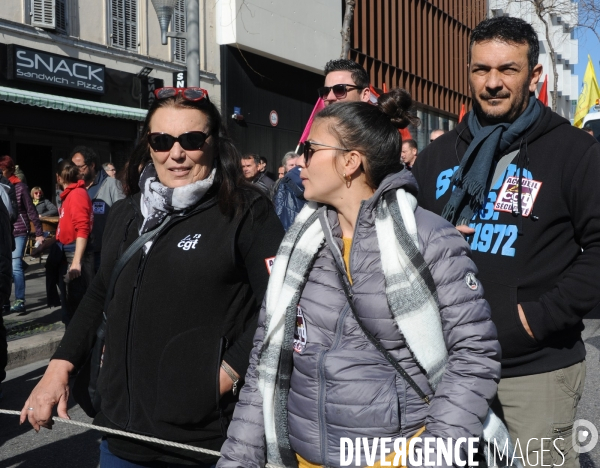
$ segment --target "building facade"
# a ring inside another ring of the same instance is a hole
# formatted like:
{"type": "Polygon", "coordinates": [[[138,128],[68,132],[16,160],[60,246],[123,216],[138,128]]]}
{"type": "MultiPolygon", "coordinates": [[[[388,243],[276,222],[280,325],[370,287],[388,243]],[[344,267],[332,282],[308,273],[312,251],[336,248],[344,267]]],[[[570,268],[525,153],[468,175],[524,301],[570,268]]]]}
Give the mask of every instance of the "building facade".
{"type": "Polygon", "coordinates": [[[244,153],[251,152],[267,158],[269,170],[275,174],[284,154],[297,148],[301,134],[318,99],[317,88],[323,85],[323,70],[326,62],[339,56],[341,48],[341,38],[340,34],[342,17],[341,2],[337,0],[276,0],[220,0],[216,11],[217,39],[221,51],[223,115],[227,116],[230,132],[239,149],[244,153]]]}
{"type": "Polygon", "coordinates": [[[438,129],[451,130],[457,122],[462,106],[469,110],[471,100],[467,80],[467,67],[469,36],[472,29],[487,16],[485,0],[407,0],[400,2],[389,0],[356,0],[350,57],[365,67],[369,74],[373,85],[382,89],[385,83],[387,88],[401,87],[408,90],[416,102],[416,109],[422,124],[416,129],[410,129],[421,150],[428,143],[431,131],[438,129]]]}
{"type": "MultiPolygon", "coordinates": [[[[345,3],[341,0],[306,0],[302,2],[291,0],[219,0],[217,12],[217,40],[221,47],[223,107],[230,121],[230,129],[241,150],[255,152],[278,161],[286,151],[294,149],[317,98],[316,89],[323,84],[323,70],[327,61],[340,57],[342,47],[341,32],[345,3]]],[[[435,129],[452,129],[456,123],[462,106],[471,107],[467,81],[467,56],[470,31],[486,16],[485,0],[408,0],[400,2],[392,0],[356,0],[350,57],[365,67],[374,86],[380,88],[402,87],[410,91],[416,103],[415,110],[423,124],[411,131],[421,149],[428,143],[431,131],[435,129]]],[[[276,166],[275,162],[269,166],[272,171],[276,166]]]]}
{"type": "Polygon", "coordinates": [[[574,72],[574,68],[578,61],[578,41],[575,37],[575,30],[578,20],[578,13],[577,2],[570,0],[555,2],[547,2],[548,11],[540,17],[536,12],[534,0],[489,0],[489,16],[508,16],[519,17],[532,24],[538,35],[540,43],[540,56],[539,61],[543,66],[543,77],[538,86],[538,93],[541,89],[544,80],[548,80],[548,105],[552,108],[554,99],[556,103],[556,112],[568,119],[573,119],[573,101],[577,101],[579,93],[578,88],[578,77],[574,72]],[[550,52],[551,47],[554,49],[557,79],[555,80],[550,52]],[[556,81],[557,94],[555,99],[553,93],[556,81]],[[546,23],[548,27],[548,34],[546,34],[546,23]]]}
{"type": "MultiPolygon", "coordinates": [[[[75,146],[83,144],[96,148],[102,162],[111,161],[120,169],[129,155],[138,136],[155,88],[174,84],[178,74],[185,71],[185,40],[171,38],[168,47],[161,44],[158,20],[150,0],[3,0],[0,12],[0,154],[10,154],[24,171],[30,186],[40,185],[48,195],[54,192],[54,173],[58,159],[67,157],[75,146]]],[[[201,85],[208,90],[212,101],[220,106],[220,56],[215,37],[214,9],[203,8],[204,2],[200,2],[201,85]]],[[[179,0],[171,30],[185,31],[184,0],[179,0]]]]}

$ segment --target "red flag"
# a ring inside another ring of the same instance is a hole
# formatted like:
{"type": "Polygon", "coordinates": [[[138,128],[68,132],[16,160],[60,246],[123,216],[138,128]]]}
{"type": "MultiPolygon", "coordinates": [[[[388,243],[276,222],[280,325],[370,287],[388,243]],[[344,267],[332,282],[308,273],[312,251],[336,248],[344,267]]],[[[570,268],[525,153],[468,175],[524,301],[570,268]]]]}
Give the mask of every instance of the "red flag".
{"type": "Polygon", "coordinates": [[[458,121],[460,123],[466,114],[466,109],[464,103],[461,106],[461,108],[458,121]]]}
{"type": "Polygon", "coordinates": [[[323,99],[318,98],[317,102],[311,114],[303,132],[300,139],[300,143],[307,140],[314,118],[318,112],[324,108],[325,106],[323,99]]]}
{"type": "Polygon", "coordinates": [[[548,106],[548,102],[547,81],[547,74],[546,76],[541,89],[539,93],[538,98],[543,105],[548,106]]]}
{"type": "Polygon", "coordinates": [[[387,91],[387,87],[385,83],[383,83],[383,88],[382,88],[384,93],[385,93],[389,92],[387,91]]]}
{"type": "Polygon", "coordinates": [[[402,141],[405,141],[413,138],[408,128],[403,128],[405,129],[399,129],[402,141]]]}

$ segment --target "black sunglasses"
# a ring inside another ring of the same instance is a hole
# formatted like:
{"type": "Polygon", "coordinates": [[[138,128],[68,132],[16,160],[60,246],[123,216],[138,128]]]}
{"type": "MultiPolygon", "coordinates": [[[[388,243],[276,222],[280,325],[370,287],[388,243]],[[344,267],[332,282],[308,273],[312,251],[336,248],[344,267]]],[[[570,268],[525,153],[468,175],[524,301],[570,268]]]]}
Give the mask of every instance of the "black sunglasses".
{"type": "Polygon", "coordinates": [[[323,86],[325,87],[318,88],[318,94],[320,98],[324,100],[329,95],[332,90],[336,99],[342,99],[346,97],[348,90],[357,89],[363,89],[365,88],[354,85],[346,84],[337,84],[330,87],[323,86]]]}
{"type": "Polygon", "coordinates": [[[352,151],[349,149],[332,146],[307,140],[303,142],[303,154],[305,166],[308,167],[311,159],[314,153],[321,150],[313,148],[313,146],[320,146],[325,147],[321,149],[333,149],[343,151],[352,151]]]}
{"type": "Polygon", "coordinates": [[[176,137],[166,133],[148,133],[148,143],[154,151],[161,152],[165,152],[170,150],[174,145],[178,141],[182,148],[189,151],[201,149],[209,136],[205,133],[200,131],[190,131],[182,134],[176,137]]]}

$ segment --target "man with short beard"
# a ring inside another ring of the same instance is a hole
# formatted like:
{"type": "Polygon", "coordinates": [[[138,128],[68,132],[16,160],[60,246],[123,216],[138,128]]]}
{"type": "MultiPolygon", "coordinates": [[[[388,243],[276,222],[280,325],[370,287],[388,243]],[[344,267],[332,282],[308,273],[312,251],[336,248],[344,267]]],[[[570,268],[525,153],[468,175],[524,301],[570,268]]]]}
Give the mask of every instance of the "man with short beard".
{"type": "Polygon", "coordinates": [[[80,176],[85,181],[85,186],[92,201],[93,214],[94,218],[91,240],[91,246],[94,252],[94,269],[96,273],[100,267],[101,250],[103,233],[110,209],[115,202],[121,199],[125,198],[120,181],[108,175],[99,163],[96,152],[91,148],[83,146],[77,146],[71,153],[71,160],[79,168],[80,176]]]}
{"type": "MultiPolygon", "coordinates": [[[[419,205],[444,217],[467,237],[488,300],[502,349],[502,377],[492,409],[505,420],[514,443],[518,439],[525,465],[578,467],[578,454],[573,448],[573,424],[585,379],[585,347],[581,338],[582,318],[600,302],[600,288],[596,285],[600,274],[600,193],[596,186],[600,176],[600,144],[585,135],[536,99],[535,90],[542,73],[542,66],[538,64],[539,40],[531,25],[518,18],[499,17],[483,21],[473,31],[470,38],[468,78],[474,107],[454,130],[431,143],[421,154],[413,168],[413,173],[419,184],[419,205]]],[[[472,290],[481,286],[470,278],[453,277],[450,269],[448,281],[465,281],[472,290]]]]}

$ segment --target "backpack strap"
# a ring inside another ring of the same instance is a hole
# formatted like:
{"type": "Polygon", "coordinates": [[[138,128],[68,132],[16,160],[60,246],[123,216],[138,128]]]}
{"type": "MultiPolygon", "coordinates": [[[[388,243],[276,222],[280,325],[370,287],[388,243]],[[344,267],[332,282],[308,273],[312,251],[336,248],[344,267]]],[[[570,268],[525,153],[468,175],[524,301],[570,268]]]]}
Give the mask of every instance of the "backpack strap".
{"type": "Polygon", "coordinates": [[[430,405],[430,399],[396,360],[383,346],[379,340],[367,329],[357,312],[353,299],[353,295],[350,290],[345,275],[340,270],[338,262],[335,262],[338,269],[338,273],[349,305],[355,319],[366,336],[375,347],[395,369],[401,376],[413,389],[417,394],[426,404],[430,405]]]}
{"type": "Polygon", "coordinates": [[[320,219],[326,239],[333,253],[334,260],[337,270],[338,276],[340,280],[347,300],[354,317],[361,329],[368,339],[401,376],[413,389],[417,394],[426,404],[430,405],[430,399],[395,359],[383,346],[380,342],[365,326],[357,311],[353,300],[353,296],[349,282],[342,265],[341,265],[337,254],[342,255],[333,239],[332,234],[327,224],[325,217],[321,214],[320,219]]]}

